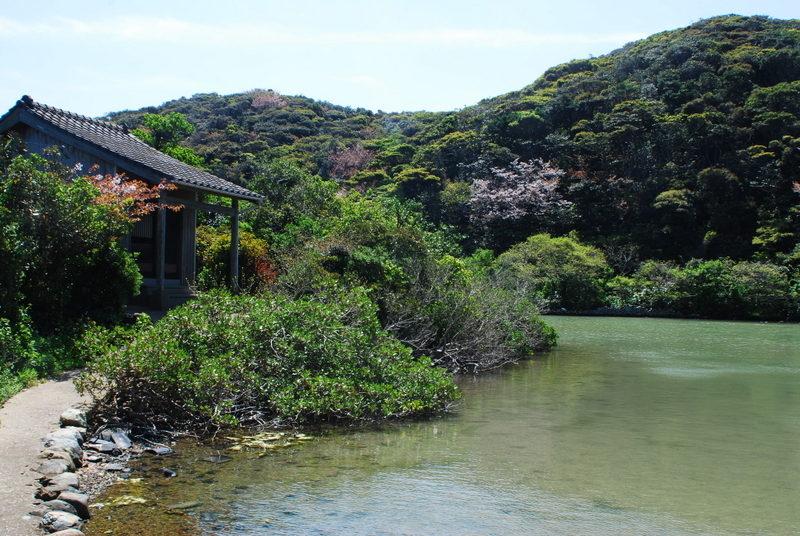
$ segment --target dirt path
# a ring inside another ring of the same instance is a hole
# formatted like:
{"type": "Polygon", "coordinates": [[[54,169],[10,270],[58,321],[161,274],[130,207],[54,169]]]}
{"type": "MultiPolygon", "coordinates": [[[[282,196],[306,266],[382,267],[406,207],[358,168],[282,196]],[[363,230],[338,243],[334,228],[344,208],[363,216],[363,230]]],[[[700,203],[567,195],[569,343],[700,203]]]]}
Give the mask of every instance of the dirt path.
{"type": "Polygon", "coordinates": [[[49,381],[24,391],[11,398],[0,410],[0,534],[18,536],[38,535],[42,533],[37,528],[38,519],[27,515],[33,508],[34,481],[39,476],[31,470],[42,447],[42,437],[59,427],[59,415],[67,408],[82,402],[72,383],[73,374],[68,373],[56,380],[49,381]]]}

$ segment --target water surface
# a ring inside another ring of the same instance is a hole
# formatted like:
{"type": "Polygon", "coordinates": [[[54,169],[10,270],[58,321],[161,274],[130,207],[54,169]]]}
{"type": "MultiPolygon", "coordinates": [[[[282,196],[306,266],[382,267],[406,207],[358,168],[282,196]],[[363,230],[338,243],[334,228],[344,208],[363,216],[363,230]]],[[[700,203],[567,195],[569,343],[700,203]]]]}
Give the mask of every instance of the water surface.
{"type": "Polygon", "coordinates": [[[183,445],[181,456],[170,460],[147,460],[140,472],[142,482],[115,489],[110,494],[134,493],[147,498],[148,504],[103,509],[86,534],[126,534],[133,522],[137,534],[175,534],[181,522],[189,533],[224,535],[298,534],[792,534],[800,524],[800,326],[768,324],[645,319],[549,317],[561,336],[558,349],[539,360],[524,363],[496,374],[461,380],[464,397],[456,414],[432,421],[391,425],[376,429],[322,434],[310,442],[281,451],[231,453],[232,461],[216,465],[199,459],[212,453],[211,447],[183,445]],[[154,470],[168,462],[180,475],[169,480],[155,476],[154,470]]]}

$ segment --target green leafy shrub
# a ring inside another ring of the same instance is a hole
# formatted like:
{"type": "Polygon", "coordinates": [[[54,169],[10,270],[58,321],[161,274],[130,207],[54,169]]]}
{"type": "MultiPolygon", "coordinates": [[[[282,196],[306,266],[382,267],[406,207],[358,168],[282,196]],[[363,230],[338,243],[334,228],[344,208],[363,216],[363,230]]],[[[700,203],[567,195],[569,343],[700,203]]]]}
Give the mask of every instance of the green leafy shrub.
{"type": "Polygon", "coordinates": [[[563,308],[575,311],[595,308],[604,302],[605,284],[611,275],[611,271],[602,252],[598,249],[581,243],[574,237],[552,237],[548,234],[537,234],[514,246],[497,258],[492,276],[505,288],[521,292],[532,300],[548,308],[563,308]]]}
{"type": "MultiPolygon", "coordinates": [[[[206,290],[217,288],[224,288],[228,285],[230,276],[230,249],[231,237],[229,228],[216,228],[208,226],[199,226],[196,233],[197,239],[197,255],[198,267],[197,284],[199,289],[206,290]]],[[[275,272],[268,255],[268,249],[266,241],[258,238],[252,233],[242,229],[239,235],[239,276],[238,280],[239,288],[246,291],[257,291],[266,287],[274,280],[275,272]]]]}
{"type": "Polygon", "coordinates": [[[412,279],[408,287],[387,294],[383,301],[383,316],[387,329],[419,353],[431,355],[435,363],[457,372],[479,372],[493,369],[530,357],[553,346],[556,340],[555,332],[542,321],[536,304],[525,296],[495,285],[482,273],[479,262],[472,263],[450,256],[445,256],[438,260],[422,260],[410,274],[412,279]]]}
{"type": "MultiPolygon", "coordinates": [[[[120,239],[128,233],[131,223],[127,216],[111,206],[96,202],[100,191],[87,180],[73,177],[69,172],[37,156],[20,157],[13,159],[0,176],[0,232],[0,257],[18,272],[9,277],[4,266],[0,285],[18,285],[14,287],[0,289],[0,295],[17,301],[20,306],[27,306],[36,328],[46,333],[87,316],[100,319],[118,318],[125,303],[139,288],[141,277],[132,255],[123,248],[120,239]]],[[[19,311],[9,311],[3,313],[13,318],[19,311]]]]}
{"type": "MultiPolygon", "coordinates": [[[[381,328],[374,305],[362,288],[345,292],[334,292],[311,299],[293,299],[280,295],[238,296],[212,292],[171,311],[154,326],[142,325],[131,341],[92,359],[79,385],[99,401],[99,410],[107,416],[139,424],[200,427],[210,427],[227,424],[254,424],[276,418],[293,421],[354,420],[422,415],[442,410],[457,396],[456,386],[445,370],[434,367],[429,358],[413,358],[411,351],[381,328]]],[[[100,348],[107,344],[100,338],[100,348]]]]}
{"type": "Polygon", "coordinates": [[[609,282],[609,304],[616,307],[633,306],[645,308],[657,313],[668,313],[694,317],[767,320],[783,320],[793,317],[794,302],[792,296],[791,281],[788,268],[764,262],[737,262],[727,259],[715,260],[694,260],[681,267],[668,263],[649,261],[643,264],[631,278],[617,277],[609,282]]]}

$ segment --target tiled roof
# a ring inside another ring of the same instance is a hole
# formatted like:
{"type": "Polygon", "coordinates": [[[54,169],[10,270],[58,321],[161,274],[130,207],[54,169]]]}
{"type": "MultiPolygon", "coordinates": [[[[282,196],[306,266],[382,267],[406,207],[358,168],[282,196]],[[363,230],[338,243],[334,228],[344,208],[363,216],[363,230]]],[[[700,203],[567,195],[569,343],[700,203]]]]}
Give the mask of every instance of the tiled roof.
{"type": "Polygon", "coordinates": [[[150,169],[177,184],[206,190],[223,195],[256,201],[260,201],[264,197],[245,188],[178,160],[155,149],[128,132],[128,129],[122,126],[69,112],[33,101],[30,97],[25,96],[16,104],[25,108],[39,118],[71,135],[150,169]]]}

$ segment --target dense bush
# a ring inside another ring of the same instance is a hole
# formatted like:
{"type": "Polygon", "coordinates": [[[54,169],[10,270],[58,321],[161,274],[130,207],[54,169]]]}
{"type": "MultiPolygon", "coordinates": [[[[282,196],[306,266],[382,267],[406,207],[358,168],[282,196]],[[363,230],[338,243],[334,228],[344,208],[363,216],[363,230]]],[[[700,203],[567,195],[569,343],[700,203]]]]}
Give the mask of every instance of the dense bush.
{"type": "Polygon", "coordinates": [[[503,287],[524,294],[534,301],[549,309],[565,309],[573,311],[589,310],[603,304],[605,297],[605,283],[612,273],[602,252],[594,247],[580,243],[576,238],[568,236],[562,237],[552,237],[548,234],[537,234],[514,246],[497,258],[493,272],[493,278],[503,287]]]}
{"type": "Polygon", "coordinates": [[[630,306],[639,307],[653,312],[709,318],[753,319],[762,320],[783,320],[796,317],[797,301],[791,290],[791,281],[787,268],[764,262],[735,262],[728,259],[706,261],[694,260],[681,267],[667,263],[650,261],[643,264],[632,277],[615,277],[609,284],[610,304],[619,307],[630,306]]]}
{"type": "Polygon", "coordinates": [[[312,295],[335,282],[347,286],[364,286],[370,288],[379,308],[380,318],[385,328],[413,349],[416,355],[430,355],[435,363],[455,371],[478,371],[492,369],[511,362],[530,357],[536,352],[550,347],[554,342],[553,332],[540,321],[535,301],[496,286],[484,271],[471,268],[469,259],[460,260],[457,240],[447,229],[436,228],[426,222],[416,206],[390,197],[367,197],[352,193],[340,200],[340,209],[337,217],[325,223],[324,238],[306,243],[302,249],[293,251],[278,282],[278,287],[293,296],[312,295]]]}
{"type": "Polygon", "coordinates": [[[409,350],[382,329],[376,315],[376,308],[362,288],[345,292],[331,292],[300,300],[271,294],[235,297],[218,293],[209,294],[173,310],[154,326],[142,322],[130,341],[108,352],[108,339],[94,336],[97,351],[79,385],[99,400],[99,409],[108,416],[139,424],[176,425],[207,427],[229,424],[257,424],[276,418],[289,421],[354,420],[421,415],[443,410],[458,395],[451,377],[425,357],[414,358],[409,350]]]}
{"type": "MultiPolygon", "coordinates": [[[[197,241],[197,285],[200,290],[207,290],[215,288],[227,288],[230,280],[230,246],[231,242],[230,229],[226,227],[216,228],[209,226],[199,226],[196,233],[197,241]]],[[[251,232],[241,229],[239,235],[239,264],[238,285],[243,291],[254,292],[267,287],[275,279],[275,271],[268,256],[267,241],[258,238],[251,232]]]]}
{"type": "Polygon", "coordinates": [[[0,294],[5,301],[0,306],[3,315],[15,319],[21,307],[27,307],[38,330],[48,332],[87,316],[102,319],[114,318],[119,315],[128,298],[138,291],[141,278],[132,255],[124,249],[120,240],[130,230],[130,218],[114,206],[96,202],[101,192],[89,180],[80,178],[38,156],[20,157],[13,159],[0,176],[0,246],[0,256],[3,260],[0,294]]]}
{"type": "Polygon", "coordinates": [[[423,259],[414,271],[410,271],[411,280],[407,288],[389,293],[384,300],[384,316],[387,329],[417,352],[431,355],[435,363],[459,372],[479,372],[494,369],[533,355],[555,344],[555,332],[541,320],[537,304],[524,295],[495,285],[486,275],[470,269],[469,262],[448,255],[436,261],[423,259]]]}

